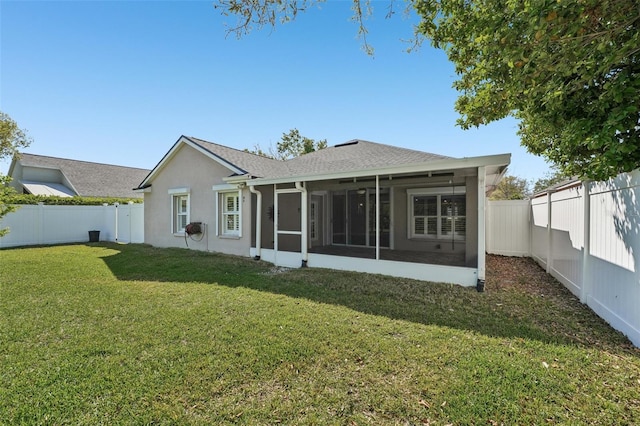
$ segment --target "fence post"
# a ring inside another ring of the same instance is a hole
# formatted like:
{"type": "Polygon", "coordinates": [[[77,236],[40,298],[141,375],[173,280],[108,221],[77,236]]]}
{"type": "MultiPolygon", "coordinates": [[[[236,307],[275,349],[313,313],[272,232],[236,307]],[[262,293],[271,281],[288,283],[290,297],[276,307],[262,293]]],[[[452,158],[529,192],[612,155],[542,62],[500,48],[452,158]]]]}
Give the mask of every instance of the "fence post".
{"type": "Polygon", "coordinates": [[[591,220],[590,215],[590,181],[589,180],[583,182],[583,242],[582,274],[582,279],[580,297],[580,301],[585,304],[587,304],[590,290],[591,281],[589,271],[590,247],[590,224],[591,220]]]}
{"type": "Polygon", "coordinates": [[[547,196],[547,253],[546,268],[546,272],[550,274],[553,268],[553,260],[552,231],[552,199],[551,201],[552,191],[548,189],[547,196]]]}
{"type": "Polygon", "coordinates": [[[38,202],[39,208],[39,215],[38,236],[38,244],[40,245],[44,244],[44,216],[45,218],[44,211],[44,203],[42,202],[38,202]]]}
{"type": "Polygon", "coordinates": [[[533,203],[533,199],[531,196],[528,201],[529,201],[528,206],[528,229],[529,233],[528,256],[534,259],[533,246],[533,242],[534,234],[533,230],[534,228],[533,203]]]}
{"type": "Polygon", "coordinates": [[[128,204],[129,207],[128,212],[129,217],[128,220],[129,230],[129,234],[128,243],[132,243],[132,213],[133,201],[129,201],[128,204]]]}
{"type": "Polygon", "coordinates": [[[115,209],[115,241],[117,244],[119,235],[118,234],[118,217],[119,213],[118,209],[119,203],[117,202],[114,203],[115,209]]]}
{"type": "Polygon", "coordinates": [[[103,241],[110,241],[111,236],[109,230],[109,205],[106,203],[102,203],[104,215],[103,213],[103,224],[104,224],[102,232],[103,236],[102,237],[103,241]]]}

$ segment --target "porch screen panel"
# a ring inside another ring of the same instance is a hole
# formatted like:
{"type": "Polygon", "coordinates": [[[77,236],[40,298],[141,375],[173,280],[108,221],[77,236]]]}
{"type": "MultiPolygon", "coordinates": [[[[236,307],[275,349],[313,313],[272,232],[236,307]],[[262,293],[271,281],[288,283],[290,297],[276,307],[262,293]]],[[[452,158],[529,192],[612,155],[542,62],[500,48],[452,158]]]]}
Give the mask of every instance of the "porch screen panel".
{"type": "Polygon", "coordinates": [[[332,240],[334,244],[346,244],[346,195],[343,193],[334,193],[332,197],[332,240]]]}
{"type": "Polygon", "coordinates": [[[353,245],[366,245],[366,221],[367,215],[366,206],[366,192],[359,190],[349,190],[348,193],[348,244],[353,245]]]}
{"type": "MultiPolygon", "coordinates": [[[[390,226],[391,228],[390,213],[391,209],[390,202],[389,190],[381,187],[380,200],[380,247],[389,247],[390,241],[390,226]]],[[[369,190],[369,246],[375,247],[376,243],[376,201],[375,188],[369,190]]]]}

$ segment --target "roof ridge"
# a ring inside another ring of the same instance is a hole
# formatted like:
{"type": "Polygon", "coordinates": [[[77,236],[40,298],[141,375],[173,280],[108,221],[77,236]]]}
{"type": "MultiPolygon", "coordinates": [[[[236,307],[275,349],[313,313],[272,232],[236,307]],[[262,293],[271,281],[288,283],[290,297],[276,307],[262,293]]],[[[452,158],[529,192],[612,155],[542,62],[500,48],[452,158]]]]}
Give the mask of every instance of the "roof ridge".
{"type": "Polygon", "coordinates": [[[57,160],[69,161],[69,162],[90,164],[106,166],[142,170],[148,171],[150,169],[138,167],[120,165],[114,164],[83,160],[79,160],[61,157],[48,156],[48,155],[35,154],[23,152],[24,153],[18,153],[18,159],[21,160],[24,155],[36,157],[47,158],[57,160]]]}
{"type": "Polygon", "coordinates": [[[271,157],[260,155],[253,152],[248,151],[246,147],[245,149],[240,149],[233,147],[213,142],[208,141],[203,139],[191,136],[188,136],[188,138],[202,142],[228,149],[245,154],[249,154],[257,157],[263,159],[271,160],[283,163],[287,160],[281,160],[271,157]]]}
{"type": "Polygon", "coordinates": [[[370,141],[366,140],[356,139],[355,140],[349,141],[345,143],[352,142],[360,142],[377,145],[382,146],[391,147],[389,148],[397,149],[414,152],[423,154],[427,154],[440,157],[447,158],[454,158],[456,157],[445,156],[447,155],[438,154],[431,152],[410,148],[383,143],[370,141]]]}

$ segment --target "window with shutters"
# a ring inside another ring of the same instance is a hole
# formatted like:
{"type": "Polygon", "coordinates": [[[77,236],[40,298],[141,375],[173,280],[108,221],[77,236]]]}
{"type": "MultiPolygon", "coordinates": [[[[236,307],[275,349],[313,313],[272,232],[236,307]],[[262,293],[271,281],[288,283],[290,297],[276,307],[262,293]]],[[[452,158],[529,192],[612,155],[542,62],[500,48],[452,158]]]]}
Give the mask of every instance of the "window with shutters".
{"type": "Polygon", "coordinates": [[[409,228],[408,233],[410,238],[465,239],[466,233],[466,196],[464,187],[444,188],[437,188],[413,189],[407,191],[408,201],[408,220],[409,228]]]}
{"type": "Polygon", "coordinates": [[[221,193],[222,221],[221,225],[222,233],[220,234],[227,236],[241,236],[241,200],[239,191],[235,191],[233,192],[229,192],[221,193]]]}

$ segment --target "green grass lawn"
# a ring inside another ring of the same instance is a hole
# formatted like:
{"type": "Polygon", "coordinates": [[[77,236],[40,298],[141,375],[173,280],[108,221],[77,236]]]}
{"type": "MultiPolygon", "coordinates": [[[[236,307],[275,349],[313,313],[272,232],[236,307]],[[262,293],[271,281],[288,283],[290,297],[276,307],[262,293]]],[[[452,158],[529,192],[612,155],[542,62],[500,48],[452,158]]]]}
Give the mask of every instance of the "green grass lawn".
{"type": "MultiPolygon", "coordinates": [[[[0,250],[0,424],[236,424],[259,425],[290,424],[347,425],[384,424],[412,425],[561,424],[640,424],[640,352],[553,281],[524,276],[509,282],[489,278],[485,294],[456,286],[361,274],[312,269],[280,271],[268,264],[247,259],[179,249],[156,249],[144,245],[95,244],[0,250]]],[[[531,260],[517,260],[530,267],[531,260]]]]}

